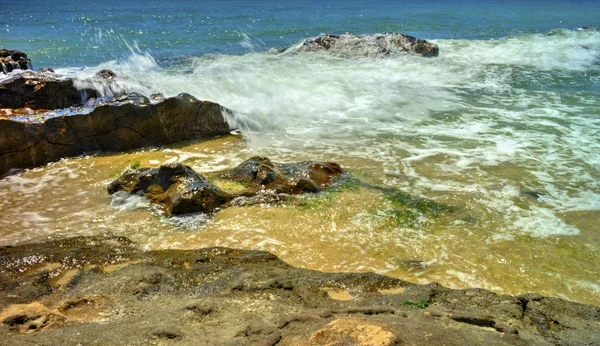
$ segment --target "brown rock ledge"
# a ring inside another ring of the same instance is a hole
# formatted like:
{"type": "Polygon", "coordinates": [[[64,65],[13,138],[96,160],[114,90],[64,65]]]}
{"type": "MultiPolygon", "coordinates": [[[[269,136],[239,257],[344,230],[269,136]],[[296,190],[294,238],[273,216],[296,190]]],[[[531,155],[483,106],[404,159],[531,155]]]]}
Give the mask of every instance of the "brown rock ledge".
{"type": "MultiPolygon", "coordinates": [[[[231,130],[224,117],[225,108],[218,104],[207,101],[200,101],[188,94],[183,94],[151,104],[146,97],[133,93],[135,97],[124,96],[122,101],[108,102],[100,102],[96,105],[88,105],[89,110],[85,111],[85,107],[80,107],[83,112],[77,113],[79,109],[71,109],[75,114],[52,117],[42,122],[18,121],[0,118],[0,176],[13,168],[21,169],[39,166],[66,157],[75,156],[96,151],[105,151],[109,152],[124,151],[149,146],[158,146],[191,139],[212,137],[229,133],[231,130]]],[[[45,116],[41,113],[40,120],[45,116]]]]}
{"type": "Polygon", "coordinates": [[[77,237],[57,241],[0,248],[0,333],[3,343],[9,345],[35,344],[40,345],[113,344],[140,345],[154,344],[203,345],[507,345],[595,345],[600,338],[600,308],[533,294],[516,296],[498,295],[482,289],[452,290],[436,284],[418,285],[372,273],[324,273],[292,267],[268,252],[215,248],[188,250],[142,251],[125,237],[77,237]]]}

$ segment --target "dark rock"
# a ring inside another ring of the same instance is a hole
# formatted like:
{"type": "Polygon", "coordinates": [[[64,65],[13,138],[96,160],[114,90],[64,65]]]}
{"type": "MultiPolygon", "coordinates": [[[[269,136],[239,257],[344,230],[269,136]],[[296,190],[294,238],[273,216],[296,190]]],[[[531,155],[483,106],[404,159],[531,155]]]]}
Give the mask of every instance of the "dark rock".
{"type": "Polygon", "coordinates": [[[280,51],[280,53],[312,52],[319,51],[329,51],[343,56],[352,57],[361,57],[359,56],[373,57],[388,56],[403,52],[417,54],[427,57],[433,57],[438,56],[439,52],[438,46],[427,41],[398,33],[387,33],[371,35],[355,35],[351,33],[346,33],[341,35],[324,34],[315,38],[309,38],[289,48],[280,51]]]}
{"type": "Polygon", "coordinates": [[[246,185],[248,189],[240,194],[228,194],[210,182],[206,178],[189,167],[182,164],[170,164],[151,169],[143,168],[125,171],[119,178],[108,185],[107,190],[109,194],[123,192],[146,197],[151,203],[159,205],[167,215],[174,215],[200,212],[207,213],[213,212],[225,204],[238,206],[267,203],[273,203],[281,201],[280,194],[298,194],[308,192],[319,192],[335,179],[342,174],[342,169],[335,163],[307,162],[288,164],[274,164],[266,157],[254,157],[244,162],[222,176],[246,185]]]}
{"type": "Polygon", "coordinates": [[[100,79],[109,80],[115,79],[116,75],[114,71],[107,69],[103,69],[96,73],[96,77],[100,79]]]}
{"type": "Polygon", "coordinates": [[[48,71],[40,72],[27,71],[22,73],[0,81],[0,108],[18,108],[29,107],[33,109],[57,109],[64,108],[83,103],[79,92],[73,85],[73,81],[48,71]]]}
{"type": "Polygon", "coordinates": [[[89,109],[82,113],[75,109],[76,114],[53,117],[39,123],[30,123],[5,119],[0,119],[0,175],[13,168],[27,168],[42,165],[66,157],[74,156],[93,151],[124,151],[147,146],[155,146],[193,139],[228,134],[231,130],[223,115],[223,109],[220,105],[206,101],[200,101],[188,94],[181,94],[156,104],[146,104],[145,99],[137,96],[121,102],[101,102],[89,113],[89,109]]]}
{"type": "Polygon", "coordinates": [[[160,102],[164,100],[165,98],[163,94],[161,93],[150,94],[150,100],[153,102],[160,102]]]}
{"type": "Polygon", "coordinates": [[[145,168],[127,171],[119,178],[111,183],[106,187],[110,195],[120,191],[145,196],[153,203],[160,205],[164,212],[168,215],[182,214],[199,212],[210,213],[225,203],[233,199],[232,195],[226,193],[211,183],[203,176],[183,164],[170,164],[151,169],[145,168]]]}
{"type": "Polygon", "coordinates": [[[0,49],[0,72],[7,74],[15,69],[28,70],[32,69],[31,61],[27,57],[26,53],[16,50],[12,50],[0,49]]]}
{"type": "Polygon", "coordinates": [[[271,162],[267,157],[254,157],[245,161],[235,168],[228,172],[223,174],[223,177],[246,185],[255,191],[274,191],[275,193],[298,194],[308,192],[318,192],[322,190],[335,179],[342,175],[343,171],[338,164],[331,162],[305,162],[286,164],[271,162]]]}
{"type": "Polygon", "coordinates": [[[32,344],[52,345],[75,344],[123,344],[134,345],[175,342],[187,345],[325,345],[407,344],[424,345],[595,345],[600,338],[600,307],[530,294],[520,296],[498,295],[482,289],[454,290],[436,284],[418,285],[372,273],[326,273],[293,267],[267,252],[216,247],[203,249],[146,251],[122,237],[76,237],[42,243],[0,247],[0,331],[3,343],[9,345],[32,344]],[[78,271],[76,284],[63,286],[47,284],[50,289],[30,294],[28,286],[50,265],[54,266],[53,277],[61,277],[74,270],[78,271]],[[339,290],[352,292],[351,300],[339,300],[323,292],[334,287],[339,290]],[[422,309],[405,303],[426,300],[429,304],[422,309]]]}

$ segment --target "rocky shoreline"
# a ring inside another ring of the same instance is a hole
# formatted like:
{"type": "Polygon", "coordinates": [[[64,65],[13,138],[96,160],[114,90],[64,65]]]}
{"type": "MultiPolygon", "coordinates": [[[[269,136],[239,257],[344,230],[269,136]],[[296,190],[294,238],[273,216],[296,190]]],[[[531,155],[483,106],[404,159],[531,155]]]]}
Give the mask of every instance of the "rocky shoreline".
{"type": "MultiPolygon", "coordinates": [[[[224,107],[208,101],[201,101],[186,93],[166,99],[161,95],[146,96],[124,90],[119,86],[117,73],[106,69],[98,71],[95,76],[81,80],[76,80],[59,75],[49,68],[32,71],[32,64],[26,53],[16,50],[0,49],[0,176],[12,170],[31,168],[61,159],[97,151],[116,152],[174,143],[192,139],[216,137],[237,129],[229,125],[225,114],[231,112],[224,107]]],[[[435,58],[439,53],[439,48],[428,41],[397,33],[386,33],[374,35],[357,35],[346,33],[342,35],[325,34],[315,38],[309,38],[294,46],[281,50],[281,54],[323,51],[352,58],[363,57],[373,58],[406,53],[435,58]]]]}
{"type": "MultiPolygon", "coordinates": [[[[372,273],[325,273],[292,267],[268,252],[222,248],[146,251],[125,237],[80,237],[23,245],[0,247],[0,328],[3,343],[44,345],[115,344],[140,345],[154,344],[209,345],[504,345],[595,345],[600,339],[600,308],[534,294],[500,295],[481,289],[454,290],[435,284],[419,285],[372,273]]],[[[226,107],[184,93],[168,98],[158,95],[146,96],[114,89],[115,72],[102,70],[90,81],[73,81],[44,68],[34,73],[25,52],[0,49],[0,79],[0,173],[39,166],[59,159],[98,151],[115,152],[222,135],[234,130],[226,121],[226,107]]],[[[321,191],[344,173],[336,163],[314,162],[280,164],[263,157],[255,157],[220,175],[222,179],[244,185],[240,193],[227,192],[182,164],[129,170],[108,186],[108,192],[142,195],[164,210],[165,215],[194,212],[210,213],[234,203],[237,197],[253,198],[268,191],[277,196],[321,191]]],[[[320,35],[283,50],[279,54],[326,51],[345,57],[376,58],[403,53],[434,57],[440,53],[437,45],[402,34],[346,35],[320,35]]]]}
{"type": "Polygon", "coordinates": [[[66,345],[111,344],[142,345],[153,344],[204,345],[532,345],[594,345],[600,338],[600,308],[534,294],[514,296],[500,295],[481,289],[453,290],[436,284],[418,285],[372,273],[325,273],[292,267],[268,252],[217,248],[189,250],[142,251],[137,245],[122,237],[79,237],[62,240],[0,248],[0,283],[3,293],[0,297],[0,331],[6,344],[66,345]]]}

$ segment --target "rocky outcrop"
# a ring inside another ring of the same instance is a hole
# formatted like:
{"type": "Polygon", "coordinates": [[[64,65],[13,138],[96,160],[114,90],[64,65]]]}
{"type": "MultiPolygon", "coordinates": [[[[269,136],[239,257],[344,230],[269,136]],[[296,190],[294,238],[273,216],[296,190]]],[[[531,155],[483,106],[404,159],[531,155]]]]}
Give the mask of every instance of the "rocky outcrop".
{"type": "Polygon", "coordinates": [[[206,101],[200,101],[188,94],[184,94],[164,100],[158,103],[150,103],[148,98],[138,94],[131,94],[116,100],[108,98],[90,100],[86,107],[68,109],[67,115],[52,116],[38,115],[42,121],[28,122],[5,119],[0,119],[0,175],[13,168],[26,168],[38,166],[61,158],[79,155],[96,151],[124,151],[149,146],[158,146],[186,140],[228,134],[231,130],[224,117],[225,109],[218,104],[206,101]]]}
{"type": "Polygon", "coordinates": [[[600,338],[600,308],[533,294],[516,296],[500,295],[481,289],[454,290],[436,284],[418,285],[372,273],[325,273],[292,267],[268,252],[222,248],[190,250],[143,251],[137,245],[123,237],[79,237],[55,241],[0,248],[0,334],[7,345],[34,344],[38,345],[109,344],[145,345],[175,343],[182,345],[511,345],[595,345],[600,338]]]}
{"type": "Polygon", "coordinates": [[[223,177],[246,185],[253,191],[272,191],[276,193],[298,194],[306,192],[319,192],[335,179],[342,175],[343,171],[338,164],[331,162],[304,162],[288,164],[274,163],[265,157],[254,157],[245,161],[235,168],[230,171],[223,174],[223,177]]]}
{"type": "Polygon", "coordinates": [[[126,171],[121,177],[107,185],[108,194],[113,194],[121,191],[146,197],[154,204],[159,205],[167,215],[173,215],[200,212],[208,213],[212,212],[223,204],[232,200],[233,196],[225,192],[210,182],[206,178],[189,167],[182,164],[167,164],[154,169],[144,168],[126,171]]]}
{"type": "Polygon", "coordinates": [[[32,68],[31,62],[28,58],[26,53],[16,50],[12,50],[0,49],[0,73],[4,73],[6,74],[16,69],[27,70],[32,68]]]}
{"type": "Polygon", "coordinates": [[[355,35],[351,33],[340,35],[324,34],[315,38],[309,38],[289,48],[280,51],[280,53],[288,53],[326,51],[348,57],[375,57],[395,55],[399,53],[411,53],[421,55],[427,57],[433,57],[438,56],[439,52],[438,46],[425,40],[397,33],[387,33],[371,35],[355,35]]]}
{"type": "Polygon", "coordinates": [[[19,108],[28,107],[34,109],[56,109],[65,108],[84,103],[88,99],[82,99],[82,94],[74,87],[72,79],[66,78],[56,74],[50,70],[40,72],[28,71],[0,80],[0,108],[19,108]]]}
{"type": "Polygon", "coordinates": [[[265,199],[251,199],[263,193],[280,194],[297,194],[309,192],[319,192],[341,176],[343,172],[340,166],[335,163],[317,162],[305,162],[288,164],[274,163],[265,157],[253,157],[232,170],[222,174],[222,178],[234,181],[241,184],[245,187],[244,191],[233,194],[224,191],[211,182],[207,178],[182,164],[173,164],[163,165],[158,168],[143,168],[128,170],[107,186],[108,193],[112,195],[121,192],[143,196],[159,207],[167,216],[200,212],[209,213],[223,207],[237,197],[251,198],[235,205],[242,205],[265,202],[265,199]]]}

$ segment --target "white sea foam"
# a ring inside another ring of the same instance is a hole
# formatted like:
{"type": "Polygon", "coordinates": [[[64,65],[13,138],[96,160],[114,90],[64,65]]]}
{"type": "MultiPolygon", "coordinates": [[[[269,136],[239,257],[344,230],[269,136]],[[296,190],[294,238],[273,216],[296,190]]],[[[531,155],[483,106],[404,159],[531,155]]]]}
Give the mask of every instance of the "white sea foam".
{"type": "MultiPolygon", "coordinates": [[[[400,172],[423,191],[461,191],[477,194],[477,198],[499,212],[505,213],[511,228],[533,235],[574,234],[578,231],[555,216],[560,212],[600,209],[600,144],[597,140],[600,129],[597,94],[573,93],[570,100],[565,100],[562,89],[569,83],[597,83],[600,71],[600,32],[558,30],[547,34],[532,34],[493,40],[437,40],[441,55],[435,59],[406,54],[384,59],[346,59],[322,53],[278,55],[273,52],[254,52],[241,56],[209,55],[184,59],[181,65],[159,67],[151,55],[131,45],[131,55],[85,69],[58,71],[85,80],[102,68],[114,69],[120,90],[148,93],[160,92],[172,96],[185,91],[199,98],[217,102],[230,109],[226,119],[231,125],[242,129],[252,152],[270,151],[284,158],[297,159],[298,150],[331,158],[365,157],[382,163],[388,171],[400,172]],[[495,192],[496,187],[505,185],[507,181],[539,192],[540,196],[533,209],[525,212],[514,203],[522,197],[495,192]],[[423,172],[425,165],[436,167],[436,174],[423,172]]],[[[197,163],[200,169],[225,168],[231,161],[197,163]]],[[[386,177],[385,182],[395,187],[406,187],[407,180],[386,177]]],[[[179,162],[196,154],[179,153],[171,159],[179,162]]],[[[252,42],[246,36],[240,44],[247,46],[252,42]]]]}

